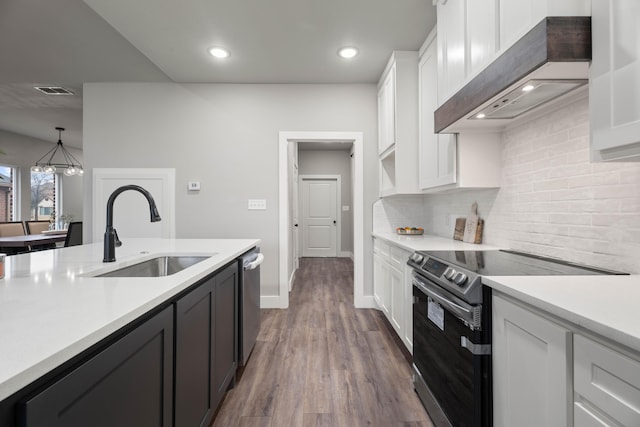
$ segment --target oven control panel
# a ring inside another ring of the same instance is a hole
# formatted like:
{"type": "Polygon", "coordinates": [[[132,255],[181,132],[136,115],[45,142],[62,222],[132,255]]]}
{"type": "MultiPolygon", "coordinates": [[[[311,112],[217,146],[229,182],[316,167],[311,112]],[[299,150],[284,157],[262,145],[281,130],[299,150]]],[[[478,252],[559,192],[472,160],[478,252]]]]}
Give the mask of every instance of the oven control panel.
{"type": "Polygon", "coordinates": [[[452,282],[458,286],[464,286],[467,280],[466,274],[457,271],[451,267],[447,267],[444,272],[443,275],[446,279],[452,282]]]}

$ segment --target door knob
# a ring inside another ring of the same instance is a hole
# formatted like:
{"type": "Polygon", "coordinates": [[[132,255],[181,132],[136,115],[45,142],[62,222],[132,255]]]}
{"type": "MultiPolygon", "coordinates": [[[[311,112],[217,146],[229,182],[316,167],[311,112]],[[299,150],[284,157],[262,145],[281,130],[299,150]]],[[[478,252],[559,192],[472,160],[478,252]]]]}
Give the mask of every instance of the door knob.
{"type": "Polygon", "coordinates": [[[298,226],[297,222],[295,225],[294,223],[294,227],[298,227],[298,226]]]}
{"type": "Polygon", "coordinates": [[[336,220],[333,220],[333,224],[335,225],[337,223],[336,220]]]}

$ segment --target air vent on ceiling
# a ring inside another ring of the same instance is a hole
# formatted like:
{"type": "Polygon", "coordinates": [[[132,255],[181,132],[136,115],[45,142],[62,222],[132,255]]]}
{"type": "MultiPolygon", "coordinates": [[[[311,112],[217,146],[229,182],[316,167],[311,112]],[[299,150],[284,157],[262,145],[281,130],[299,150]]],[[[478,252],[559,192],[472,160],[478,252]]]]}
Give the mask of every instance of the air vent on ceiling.
{"type": "Polygon", "coordinates": [[[37,86],[33,88],[45,94],[50,95],[73,95],[75,94],[71,91],[63,87],[57,86],[37,86]]]}

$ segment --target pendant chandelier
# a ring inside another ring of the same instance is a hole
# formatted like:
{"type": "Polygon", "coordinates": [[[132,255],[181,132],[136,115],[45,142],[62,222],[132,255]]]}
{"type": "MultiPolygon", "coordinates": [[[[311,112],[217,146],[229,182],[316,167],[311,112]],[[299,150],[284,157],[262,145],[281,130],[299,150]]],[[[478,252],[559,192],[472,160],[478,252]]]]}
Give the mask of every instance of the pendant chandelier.
{"type": "Polygon", "coordinates": [[[55,147],[49,151],[36,162],[34,166],[31,167],[31,172],[52,174],[56,172],[57,168],[64,168],[63,175],[70,176],[76,175],[81,176],[84,174],[81,163],[69,152],[65,149],[61,140],[61,132],[66,129],[61,127],[56,127],[56,129],[59,133],[59,139],[55,147]]]}

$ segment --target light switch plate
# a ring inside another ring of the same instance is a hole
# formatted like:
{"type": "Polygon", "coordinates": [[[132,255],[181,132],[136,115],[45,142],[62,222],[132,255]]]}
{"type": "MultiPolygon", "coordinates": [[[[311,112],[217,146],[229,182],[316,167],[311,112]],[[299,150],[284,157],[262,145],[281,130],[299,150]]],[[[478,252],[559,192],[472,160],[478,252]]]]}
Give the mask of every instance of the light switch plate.
{"type": "Polygon", "coordinates": [[[249,199],[248,202],[248,210],[266,210],[266,200],[264,199],[249,199]]]}
{"type": "Polygon", "coordinates": [[[350,206],[346,205],[343,205],[342,207],[342,211],[346,212],[350,210],[350,206]]]}
{"type": "Polygon", "coordinates": [[[191,181],[189,182],[188,183],[188,191],[199,191],[200,189],[200,182],[198,181],[191,181]]]}

